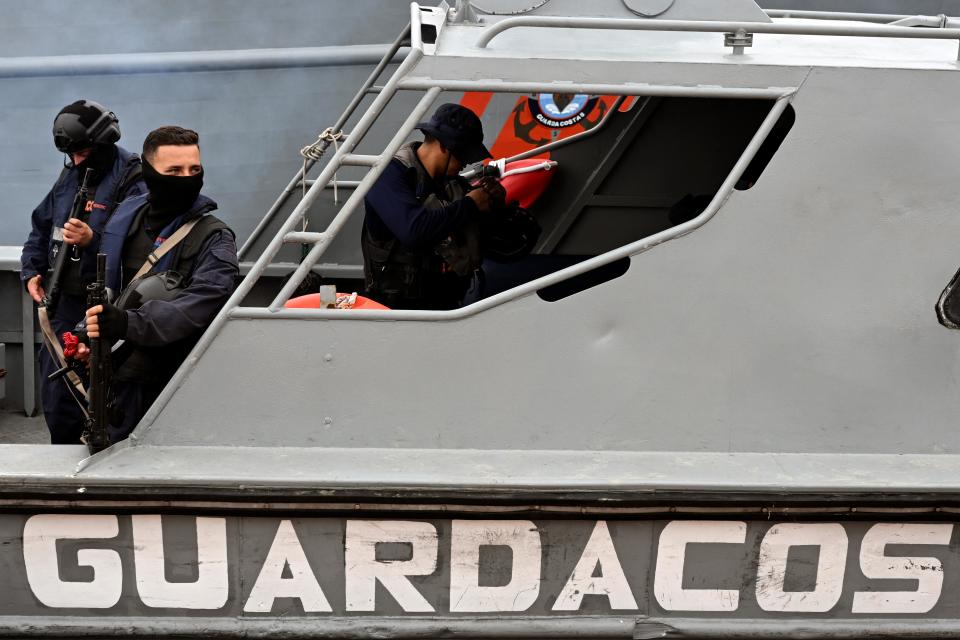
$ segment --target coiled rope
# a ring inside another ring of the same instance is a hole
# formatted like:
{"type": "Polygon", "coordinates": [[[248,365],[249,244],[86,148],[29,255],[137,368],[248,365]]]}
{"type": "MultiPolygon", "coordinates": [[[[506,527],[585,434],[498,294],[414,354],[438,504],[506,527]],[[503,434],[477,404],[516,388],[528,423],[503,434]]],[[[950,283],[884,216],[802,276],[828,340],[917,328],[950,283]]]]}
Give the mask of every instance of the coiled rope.
{"type": "MultiPolygon", "coordinates": [[[[307,189],[307,160],[319,161],[330,144],[334,145],[335,153],[338,151],[338,143],[343,140],[345,136],[342,131],[334,131],[332,127],[328,127],[319,134],[317,140],[311,144],[304,147],[300,150],[300,154],[303,158],[303,165],[301,182],[302,190],[302,197],[305,197],[307,189]]],[[[337,181],[337,173],[335,172],[333,176],[334,198],[334,204],[339,204],[337,181]]],[[[302,230],[306,232],[307,226],[307,217],[304,213],[302,225],[302,230]]]]}

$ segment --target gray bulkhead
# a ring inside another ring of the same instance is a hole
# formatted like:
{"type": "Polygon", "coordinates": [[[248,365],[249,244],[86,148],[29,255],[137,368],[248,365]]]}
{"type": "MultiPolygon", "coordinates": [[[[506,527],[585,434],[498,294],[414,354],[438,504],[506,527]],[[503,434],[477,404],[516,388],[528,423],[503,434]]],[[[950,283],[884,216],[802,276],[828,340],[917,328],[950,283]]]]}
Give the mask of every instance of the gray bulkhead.
{"type": "MultiPolygon", "coordinates": [[[[623,276],[552,303],[538,297],[537,290],[566,276],[563,272],[453,312],[360,312],[270,310],[239,306],[241,291],[128,442],[93,459],[71,480],[71,469],[33,466],[39,452],[20,447],[7,453],[17,482],[28,476],[87,484],[185,484],[215,488],[248,481],[262,486],[447,488],[624,491],[665,489],[782,492],[957,491],[953,474],[960,452],[955,426],[960,410],[960,336],[938,325],[932,306],[958,265],[955,173],[960,159],[956,41],[759,34],[744,55],[732,55],[721,34],[528,28],[505,31],[483,49],[477,39],[502,17],[486,17],[486,24],[448,24],[399,82],[406,88],[486,89],[512,81],[521,92],[576,89],[630,95],[760,97],[796,111],[796,122],[755,187],[718,196],[714,206],[686,226],[626,245],[631,266],[623,276]]],[[[637,18],[612,1],[589,4],[597,15],[637,18]]],[[[733,19],[774,25],[749,1],[733,19]]],[[[557,0],[546,6],[559,13],[583,5],[557,0]]],[[[677,2],[675,6],[704,10],[715,3],[677,2]]]]}

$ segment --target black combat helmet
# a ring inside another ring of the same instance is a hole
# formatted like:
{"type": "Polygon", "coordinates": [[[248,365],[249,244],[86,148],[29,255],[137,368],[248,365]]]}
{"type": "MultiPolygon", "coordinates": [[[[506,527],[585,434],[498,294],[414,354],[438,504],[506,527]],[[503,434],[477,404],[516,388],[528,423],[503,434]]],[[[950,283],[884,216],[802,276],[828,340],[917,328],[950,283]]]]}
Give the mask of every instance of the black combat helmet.
{"type": "Polygon", "coordinates": [[[116,115],[98,103],[86,100],[78,100],[62,109],[56,116],[53,126],[54,143],[59,151],[69,154],[100,145],[112,144],[118,141],[121,135],[116,115]]]}

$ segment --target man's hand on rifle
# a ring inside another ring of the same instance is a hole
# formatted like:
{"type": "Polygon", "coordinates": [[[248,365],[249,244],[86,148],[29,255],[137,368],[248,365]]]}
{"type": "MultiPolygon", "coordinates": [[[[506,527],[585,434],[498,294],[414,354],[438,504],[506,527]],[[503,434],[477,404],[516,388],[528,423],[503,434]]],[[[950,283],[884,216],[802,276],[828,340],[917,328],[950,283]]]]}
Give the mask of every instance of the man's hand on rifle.
{"type": "Polygon", "coordinates": [[[62,335],[63,349],[64,356],[68,363],[72,360],[87,363],[87,367],[89,367],[90,350],[86,343],[87,337],[84,331],[77,331],[77,333],[71,332],[66,332],[62,335]]]}
{"type": "Polygon", "coordinates": [[[27,289],[28,293],[35,302],[39,304],[42,302],[46,294],[44,289],[41,284],[43,279],[42,274],[38,274],[27,280],[27,289]]]}
{"type": "Polygon", "coordinates": [[[496,178],[488,177],[484,177],[474,185],[474,188],[465,195],[470,198],[476,203],[481,212],[487,212],[494,208],[503,206],[505,195],[505,190],[496,178]]]}
{"type": "Polygon", "coordinates": [[[499,180],[490,176],[488,176],[481,179],[478,186],[487,191],[491,198],[497,206],[503,206],[505,202],[506,192],[499,180]]]}
{"type": "Polygon", "coordinates": [[[84,222],[77,218],[71,218],[65,223],[63,237],[65,242],[72,245],[76,245],[80,247],[85,247],[89,245],[93,239],[94,235],[91,227],[84,222]]]}
{"type": "Polygon", "coordinates": [[[91,353],[89,348],[86,344],[80,343],[77,347],[76,353],[74,357],[79,361],[87,363],[88,368],[89,366],[89,360],[91,353]]]}
{"type": "Polygon", "coordinates": [[[465,196],[473,200],[477,207],[482,212],[486,212],[490,210],[491,204],[491,198],[488,192],[484,189],[480,187],[477,187],[468,192],[465,196]]]}
{"type": "Polygon", "coordinates": [[[88,309],[86,313],[86,328],[89,338],[97,338],[101,337],[111,343],[125,337],[127,328],[127,313],[116,306],[109,304],[97,305],[88,309]]]}

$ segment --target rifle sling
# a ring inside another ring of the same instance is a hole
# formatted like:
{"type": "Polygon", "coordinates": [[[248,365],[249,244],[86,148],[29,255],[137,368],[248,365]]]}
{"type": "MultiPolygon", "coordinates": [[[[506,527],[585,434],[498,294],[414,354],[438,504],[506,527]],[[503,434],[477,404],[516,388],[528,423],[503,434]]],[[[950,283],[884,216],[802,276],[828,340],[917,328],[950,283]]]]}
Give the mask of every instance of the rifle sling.
{"type": "Polygon", "coordinates": [[[157,262],[187,236],[197,223],[201,220],[202,216],[198,216],[181,226],[168,238],[158,247],[148,255],[145,262],[130,281],[133,281],[149,272],[157,262]]]}
{"type": "MultiPolygon", "coordinates": [[[[38,307],[38,317],[41,330],[45,345],[51,357],[61,368],[67,365],[63,350],[57,337],[54,332],[49,320],[47,309],[43,306],[38,307]]],[[[73,371],[68,371],[65,377],[68,385],[72,387],[83,398],[87,398],[87,393],[81,380],[77,374],[73,371]]],[[[85,417],[88,417],[88,413],[82,402],[74,396],[83,412],[85,417]]]]}

